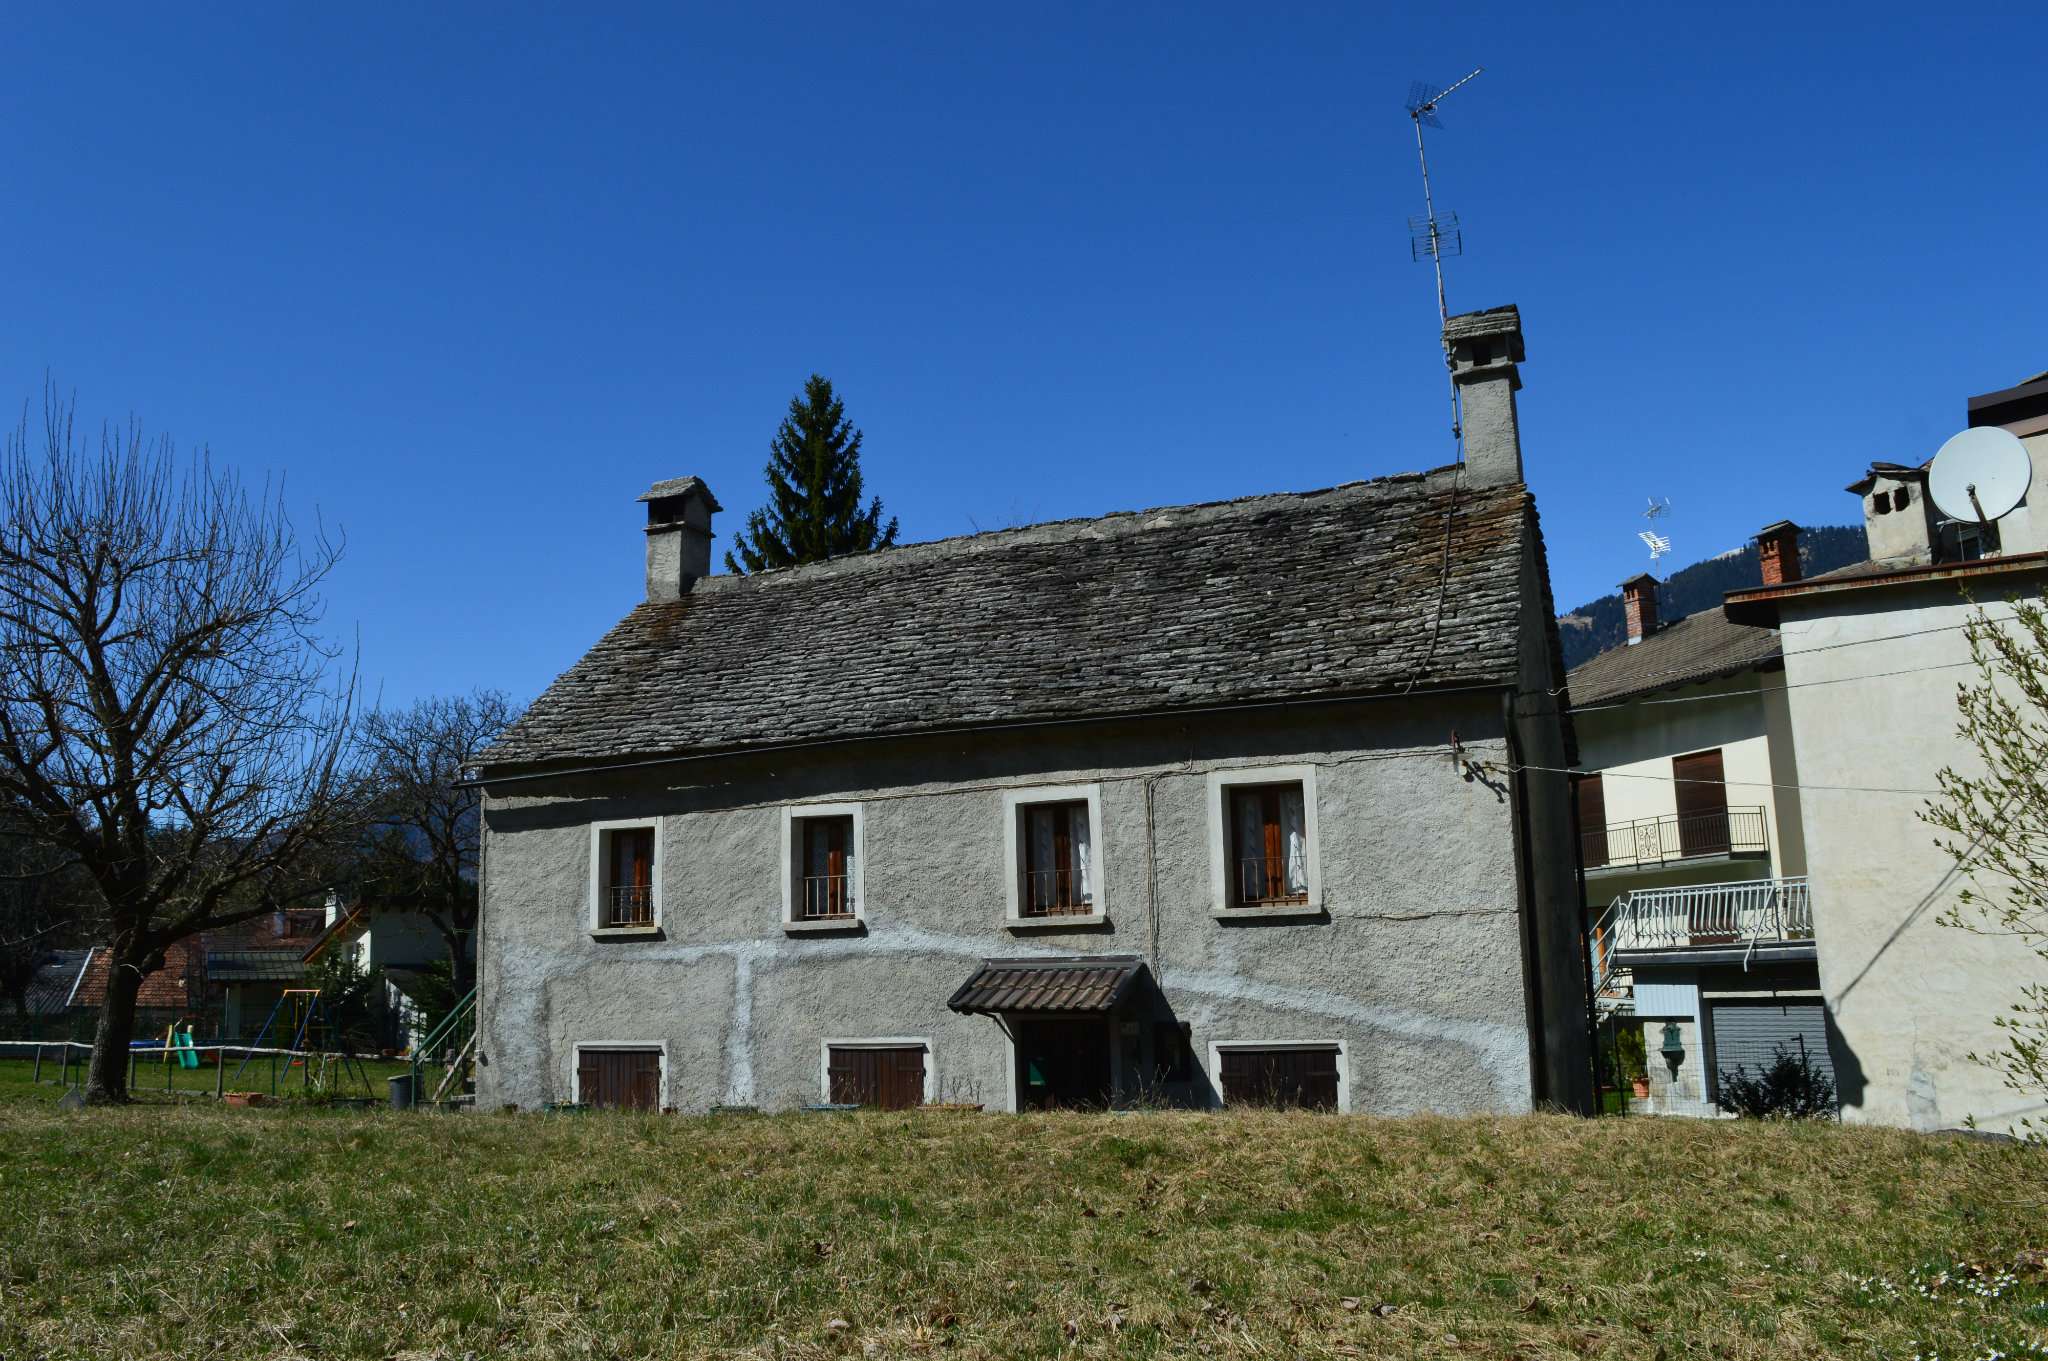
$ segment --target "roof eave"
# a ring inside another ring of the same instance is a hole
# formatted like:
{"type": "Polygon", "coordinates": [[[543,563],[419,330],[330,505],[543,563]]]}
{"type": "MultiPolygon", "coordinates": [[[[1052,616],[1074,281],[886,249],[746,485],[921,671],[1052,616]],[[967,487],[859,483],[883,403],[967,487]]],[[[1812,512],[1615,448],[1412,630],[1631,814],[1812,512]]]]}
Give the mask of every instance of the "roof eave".
{"type": "Polygon", "coordinates": [[[1909,566],[1869,576],[1836,579],[1819,578],[1728,593],[1724,598],[1723,613],[1732,623],[1777,626],[1782,602],[1790,599],[1829,597],[1906,586],[2048,571],[2048,551],[1966,562],[1909,566]]]}

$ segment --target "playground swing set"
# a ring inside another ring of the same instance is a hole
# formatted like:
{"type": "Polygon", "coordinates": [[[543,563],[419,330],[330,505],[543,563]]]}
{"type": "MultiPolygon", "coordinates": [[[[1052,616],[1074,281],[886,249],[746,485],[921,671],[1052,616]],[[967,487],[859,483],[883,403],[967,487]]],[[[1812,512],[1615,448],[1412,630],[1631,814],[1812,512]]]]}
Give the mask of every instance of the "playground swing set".
{"type": "MultiPolygon", "coordinates": [[[[275,1063],[280,1056],[286,1059],[286,1069],[299,1068],[304,1088],[338,1089],[344,1079],[353,1078],[367,1095],[374,1093],[368,1073],[353,1053],[331,1054],[325,1048],[332,1028],[319,989],[284,989],[259,1031],[251,1051],[246,1053],[228,1083],[231,1087],[263,1048],[281,1018],[285,1020],[291,1036],[290,1044],[281,1052],[273,1050],[270,1055],[273,1064],[272,1087],[276,1087],[275,1063]]],[[[183,1043],[191,1044],[189,1032],[183,1043]]]]}

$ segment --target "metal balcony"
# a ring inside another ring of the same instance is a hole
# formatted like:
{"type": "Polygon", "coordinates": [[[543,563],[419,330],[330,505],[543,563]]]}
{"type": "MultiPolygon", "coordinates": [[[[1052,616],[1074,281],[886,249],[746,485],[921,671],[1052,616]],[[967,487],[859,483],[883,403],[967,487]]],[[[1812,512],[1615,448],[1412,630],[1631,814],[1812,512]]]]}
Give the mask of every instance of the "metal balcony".
{"type": "Polygon", "coordinates": [[[1635,891],[1617,897],[1591,930],[1590,947],[1596,993],[1607,986],[1616,970],[1642,961],[1747,960],[1753,957],[1812,957],[1814,928],[1809,882],[1803,876],[1730,883],[1703,884],[1635,891]]]}
{"type": "Polygon", "coordinates": [[[1648,868],[1705,857],[1767,854],[1769,849],[1765,809],[1759,806],[1724,809],[1705,813],[1633,820],[1586,832],[1582,837],[1582,862],[1586,870],[1648,868]]]}

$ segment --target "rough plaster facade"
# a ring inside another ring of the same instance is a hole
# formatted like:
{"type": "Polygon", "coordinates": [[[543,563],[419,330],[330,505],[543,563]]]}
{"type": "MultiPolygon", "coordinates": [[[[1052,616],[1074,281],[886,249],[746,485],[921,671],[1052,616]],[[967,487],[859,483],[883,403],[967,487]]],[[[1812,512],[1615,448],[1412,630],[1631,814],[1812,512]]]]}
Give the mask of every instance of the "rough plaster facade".
{"type": "MultiPolygon", "coordinates": [[[[1845,1119],[1928,1129],[1957,1126],[1970,1117],[1994,1130],[2042,1109],[2004,1089],[1996,1073],[1967,1055],[2003,1046],[1992,1022],[2040,972],[2040,962],[2016,940],[1975,935],[1938,924],[1963,884],[1929,828],[1916,817],[1943,766],[1972,770],[1975,754],[1956,736],[1955,686],[1970,676],[1961,624],[1970,612],[1954,582],[1935,581],[1835,595],[1790,596],[1781,603],[1789,707],[1800,756],[1810,873],[1814,888],[1821,985],[1843,1049],[1836,1056],[1845,1119]]],[[[1981,599],[2042,586],[2038,575],[1973,585],[1981,599]]]]}
{"type": "MultiPolygon", "coordinates": [[[[1189,1023],[1196,1062],[1207,1070],[1211,1044],[1235,1041],[1338,1041],[1347,1075],[1342,1104],[1351,1111],[1528,1110],[1532,1100],[1531,1048],[1512,809],[1508,790],[1461,776],[1441,744],[1454,726],[1472,759],[1501,761],[1507,753],[1497,695],[1385,702],[1002,736],[913,739],[833,754],[674,765],[631,782],[560,782],[542,793],[493,792],[487,805],[480,1101],[487,1107],[571,1100],[576,1045],[645,1041],[665,1048],[665,1104],[687,1111],[723,1104],[783,1109],[821,1100],[820,1045],[825,1038],[913,1037],[927,1042],[934,1093],[1008,1109],[1014,1100],[1011,1050],[998,1021],[949,1013],[945,999],[984,957],[1125,954],[1143,957],[1173,1018],[1189,1023]],[[1309,917],[1219,921],[1212,912],[1210,771],[1282,764],[1315,766],[1322,913],[1309,917]],[[1075,931],[1007,924],[1004,793],[1034,786],[1099,783],[1106,925],[1075,931]],[[860,932],[794,936],[783,930],[779,824],[789,803],[860,801],[864,811],[865,922],[860,932]],[[591,822],[660,818],[664,925],[658,937],[595,939],[587,913],[591,822]]],[[[1145,1026],[1117,1054],[1122,1090],[1133,1095],[1154,1060],[1145,1026]]],[[[1216,1092],[1206,1071],[1173,1099],[1212,1104],[1216,1092]]]]}

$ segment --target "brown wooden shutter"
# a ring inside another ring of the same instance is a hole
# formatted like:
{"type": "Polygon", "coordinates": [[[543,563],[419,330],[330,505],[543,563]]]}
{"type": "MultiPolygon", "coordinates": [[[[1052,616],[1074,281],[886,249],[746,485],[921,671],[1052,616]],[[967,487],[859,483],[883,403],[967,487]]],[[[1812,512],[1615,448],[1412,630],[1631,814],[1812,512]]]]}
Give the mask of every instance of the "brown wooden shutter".
{"type": "Polygon", "coordinates": [[[1226,1103],[1233,1104],[1329,1110],[1336,1110],[1338,1091],[1337,1050],[1334,1046],[1280,1049],[1227,1049],[1220,1052],[1220,1078],[1226,1103]]]}
{"type": "Polygon", "coordinates": [[[1264,898],[1274,900],[1286,896],[1286,847],[1282,829],[1281,792],[1276,786],[1261,791],[1261,804],[1264,827],[1264,898]]]}
{"type": "Polygon", "coordinates": [[[596,1053],[585,1051],[578,1054],[576,1102],[587,1105],[598,1105],[600,1072],[596,1053]]]}
{"type": "Polygon", "coordinates": [[[1597,773],[1578,777],[1576,781],[1577,807],[1582,850],[1582,863],[1585,868],[1595,868],[1608,864],[1607,827],[1602,777],[1597,773]]]}
{"type": "Polygon", "coordinates": [[[1714,749],[1673,758],[1680,853],[1689,856],[1727,853],[1729,849],[1729,826],[1722,750],[1714,749]]]}

